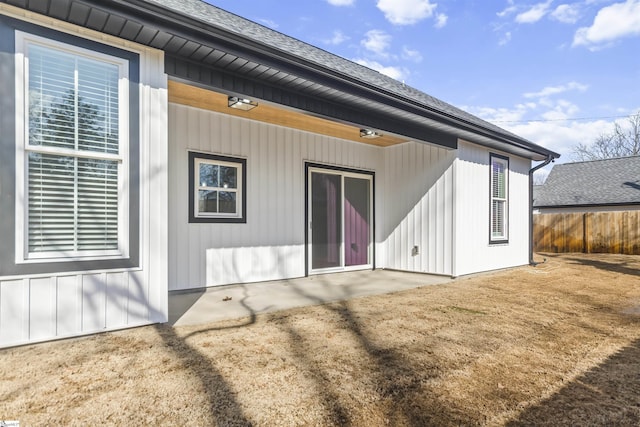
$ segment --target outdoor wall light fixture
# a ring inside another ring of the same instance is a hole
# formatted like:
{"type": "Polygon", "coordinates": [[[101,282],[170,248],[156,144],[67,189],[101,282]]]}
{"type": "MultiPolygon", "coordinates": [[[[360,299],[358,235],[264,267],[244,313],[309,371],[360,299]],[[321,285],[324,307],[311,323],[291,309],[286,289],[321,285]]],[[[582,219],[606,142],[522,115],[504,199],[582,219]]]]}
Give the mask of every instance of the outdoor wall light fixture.
{"type": "Polygon", "coordinates": [[[247,99],[237,97],[233,96],[228,96],[228,106],[231,108],[239,109],[244,111],[248,111],[258,106],[257,102],[247,99]]]}
{"type": "Polygon", "coordinates": [[[371,139],[377,138],[382,136],[383,135],[373,130],[367,129],[360,129],[360,137],[364,138],[371,139]]]}

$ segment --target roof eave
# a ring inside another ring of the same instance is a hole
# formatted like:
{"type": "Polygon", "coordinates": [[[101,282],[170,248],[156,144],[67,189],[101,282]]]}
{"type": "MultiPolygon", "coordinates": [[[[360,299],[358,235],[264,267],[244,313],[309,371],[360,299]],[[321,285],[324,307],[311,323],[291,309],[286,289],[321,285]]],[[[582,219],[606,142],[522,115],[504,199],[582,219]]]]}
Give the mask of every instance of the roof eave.
{"type": "Polygon", "coordinates": [[[410,108],[416,114],[436,120],[455,129],[481,136],[481,138],[475,138],[466,134],[458,134],[458,138],[470,140],[485,145],[489,145],[485,138],[498,143],[496,148],[526,157],[536,161],[559,158],[560,154],[544,148],[522,138],[515,139],[509,134],[499,134],[491,129],[474,124],[431,107],[419,103],[414,100],[362,81],[349,75],[279,49],[253,39],[201,21],[190,16],[180,14],[171,9],[142,0],[134,0],[125,2],[121,0],[116,0],[117,3],[136,6],[141,10],[145,10],[142,5],[148,6],[154,10],[158,18],[165,18],[169,16],[178,23],[183,23],[179,28],[196,27],[203,31],[224,39],[243,48],[238,54],[246,57],[247,49],[262,60],[265,53],[270,60],[274,61],[273,66],[279,69],[291,70],[295,72],[302,68],[320,75],[323,79],[330,78],[334,79],[342,85],[346,84],[358,92],[365,89],[372,98],[383,97],[404,104],[405,109],[410,108]]]}
{"type": "Polygon", "coordinates": [[[81,0],[86,5],[115,12],[134,20],[142,25],[208,46],[215,47],[242,58],[264,64],[310,81],[330,82],[335,89],[372,102],[372,111],[374,102],[414,115],[417,120],[427,120],[423,125],[429,127],[428,121],[440,124],[433,129],[445,130],[458,138],[490,147],[513,153],[535,160],[543,160],[549,158],[558,158],[560,155],[507,132],[502,133],[490,128],[482,126],[397,93],[361,80],[355,77],[251,38],[175,10],[152,1],[144,0],[81,0]]]}

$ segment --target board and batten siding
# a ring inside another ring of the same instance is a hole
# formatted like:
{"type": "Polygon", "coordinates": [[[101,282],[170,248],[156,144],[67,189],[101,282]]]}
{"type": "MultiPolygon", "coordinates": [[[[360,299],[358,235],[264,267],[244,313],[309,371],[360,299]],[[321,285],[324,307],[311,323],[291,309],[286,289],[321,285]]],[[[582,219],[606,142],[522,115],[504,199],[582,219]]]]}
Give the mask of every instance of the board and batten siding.
{"type": "MultiPolygon", "coordinates": [[[[162,52],[56,21],[54,29],[140,53],[140,56],[140,235],[140,268],[99,271],[84,271],[7,277],[0,276],[0,347],[5,347],[167,321],[167,207],[168,202],[167,183],[167,79],[164,73],[164,60],[162,52]]],[[[42,20],[35,14],[8,7],[0,7],[0,13],[45,26],[51,25],[51,19],[42,20]]]]}
{"type": "Polygon", "coordinates": [[[0,281],[0,346],[2,347],[101,332],[146,324],[166,321],[166,314],[158,302],[162,297],[157,290],[150,287],[149,273],[122,271],[120,272],[82,273],[67,275],[54,275],[46,277],[33,277],[0,281]]]}
{"type": "Polygon", "coordinates": [[[531,166],[530,160],[466,142],[460,140],[456,165],[456,184],[455,203],[456,209],[454,243],[456,260],[454,272],[456,276],[485,271],[524,265],[528,263],[529,219],[529,200],[528,173],[531,166]],[[508,192],[508,243],[494,244],[489,243],[490,226],[489,222],[490,210],[490,153],[502,155],[509,159],[508,192]]]}
{"type": "Polygon", "coordinates": [[[384,263],[387,268],[409,271],[448,275],[452,275],[452,234],[454,174],[453,169],[456,151],[414,142],[386,148],[384,157],[385,175],[383,180],[386,199],[384,206],[384,263]],[[417,246],[417,253],[412,249],[417,246]]]}
{"type": "MultiPolygon", "coordinates": [[[[381,148],[264,123],[170,102],[169,107],[169,251],[169,290],[178,290],[228,284],[284,279],[305,276],[305,161],[380,173],[381,148]],[[243,158],[247,159],[247,224],[221,223],[188,223],[188,155],[189,151],[243,158]]],[[[376,192],[376,205],[380,207],[381,197],[376,192]]]]}

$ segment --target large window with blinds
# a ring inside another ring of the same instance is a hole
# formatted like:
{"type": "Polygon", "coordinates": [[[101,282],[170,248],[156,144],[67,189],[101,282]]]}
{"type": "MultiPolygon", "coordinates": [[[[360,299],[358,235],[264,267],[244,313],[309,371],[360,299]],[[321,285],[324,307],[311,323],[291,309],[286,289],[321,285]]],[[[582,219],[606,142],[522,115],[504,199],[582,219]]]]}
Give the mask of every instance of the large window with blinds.
{"type": "Polygon", "coordinates": [[[490,221],[490,243],[506,243],[508,240],[508,183],[509,161],[507,157],[491,154],[490,157],[490,221]]]}
{"type": "Polygon", "coordinates": [[[25,260],[106,258],[127,256],[128,188],[126,181],[128,170],[128,138],[127,134],[128,108],[128,62],[124,59],[19,32],[16,38],[17,52],[22,54],[21,94],[24,98],[22,116],[23,136],[17,150],[18,165],[23,164],[23,180],[24,202],[18,204],[22,212],[17,212],[24,222],[19,231],[23,237],[17,240],[25,260]]]}

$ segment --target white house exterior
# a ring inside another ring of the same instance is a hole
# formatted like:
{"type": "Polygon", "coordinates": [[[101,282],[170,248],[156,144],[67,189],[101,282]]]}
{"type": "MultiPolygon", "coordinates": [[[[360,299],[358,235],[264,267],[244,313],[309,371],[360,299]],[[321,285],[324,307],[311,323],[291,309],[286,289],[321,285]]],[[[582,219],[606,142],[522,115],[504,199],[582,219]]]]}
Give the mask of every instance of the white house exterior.
{"type": "Polygon", "coordinates": [[[285,279],[320,273],[379,268],[455,276],[527,264],[529,247],[529,189],[531,161],[550,159],[559,155],[377,73],[196,0],[60,1],[0,2],[0,236],[0,347],[4,347],[167,321],[168,292],[228,284],[285,279]],[[236,100],[250,100],[258,103],[251,111],[229,107],[236,100]]]}

